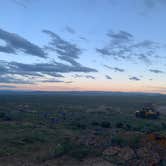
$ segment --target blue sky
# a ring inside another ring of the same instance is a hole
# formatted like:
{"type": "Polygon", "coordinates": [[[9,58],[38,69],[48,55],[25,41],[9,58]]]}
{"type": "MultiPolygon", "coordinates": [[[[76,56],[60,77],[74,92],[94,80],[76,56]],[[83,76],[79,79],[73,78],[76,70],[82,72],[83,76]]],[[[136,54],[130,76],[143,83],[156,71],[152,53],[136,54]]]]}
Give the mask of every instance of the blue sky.
{"type": "Polygon", "coordinates": [[[166,67],[165,57],[166,45],[166,38],[165,34],[166,24],[165,19],[166,9],[166,4],[165,0],[126,0],[124,1],[118,0],[41,0],[1,0],[0,9],[0,89],[48,90],[50,91],[57,90],[83,90],[126,91],[155,92],[166,93],[165,77],[166,67]]]}

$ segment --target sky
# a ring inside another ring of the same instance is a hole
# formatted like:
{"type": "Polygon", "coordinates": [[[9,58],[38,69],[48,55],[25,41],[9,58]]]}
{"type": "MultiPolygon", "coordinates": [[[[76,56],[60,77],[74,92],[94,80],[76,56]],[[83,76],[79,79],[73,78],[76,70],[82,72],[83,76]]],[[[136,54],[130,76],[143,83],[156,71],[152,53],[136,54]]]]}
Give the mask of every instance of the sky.
{"type": "Polygon", "coordinates": [[[166,93],[166,37],[165,33],[166,25],[165,17],[166,11],[166,0],[66,0],[0,0],[0,89],[25,90],[64,91],[107,91],[140,92],[166,93]]]}

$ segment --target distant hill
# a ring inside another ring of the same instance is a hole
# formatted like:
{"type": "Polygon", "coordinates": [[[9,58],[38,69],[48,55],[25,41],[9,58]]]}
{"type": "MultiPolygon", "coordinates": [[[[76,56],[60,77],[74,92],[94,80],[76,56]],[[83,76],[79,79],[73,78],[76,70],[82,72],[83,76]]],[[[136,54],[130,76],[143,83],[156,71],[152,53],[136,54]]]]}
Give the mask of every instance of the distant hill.
{"type": "Polygon", "coordinates": [[[45,95],[43,94],[50,95],[109,95],[107,96],[112,95],[110,96],[115,95],[120,96],[125,95],[129,96],[134,95],[143,95],[154,96],[163,95],[159,93],[152,93],[136,92],[120,92],[104,91],[25,91],[19,90],[21,91],[17,90],[0,90],[0,95],[3,94],[22,94],[33,95],[37,94],[40,95],[38,94],[45,95]]]}

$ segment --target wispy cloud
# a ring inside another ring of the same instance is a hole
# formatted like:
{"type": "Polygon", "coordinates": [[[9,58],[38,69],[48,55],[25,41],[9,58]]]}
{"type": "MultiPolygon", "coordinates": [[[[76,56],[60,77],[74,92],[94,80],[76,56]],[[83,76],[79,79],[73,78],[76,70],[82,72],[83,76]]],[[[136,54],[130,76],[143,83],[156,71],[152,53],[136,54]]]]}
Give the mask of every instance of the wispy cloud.
{"type": "Polygon", "coordinates": [[[17,88],[17,86],[9,85],[0,85],[0,89],[3,88],[3,89],[6,88],[17,88]]]}
{"type": "Polygon", "coordinates": [[[88,79],[95,79],[95,77],[90,75],[89,75],[84,76],[88,79]]]}
{"type": "MultiPolygon", "coordinates": [[[[97,72],[97,70],[89,67],[84,66],[76,61],[79,57],[81,55],[82,51],[77,45],[63,39],[58,35],[53,32],[48,30],[44,30],[43,32],[49,35],[51,39],[50,43],[46,47],[57,53],[59,59],[65,62],[68,62],[68,64],[64,63],[56,62],[56,59],[52,62],[40,63],[30,64],[15,62],[0,61],[0,83],[31,84],[41,82],[62,82],[67,83],[64,81],[56,78],[64,78],[63,73],[84,73],[97,72]]],[[[31,55],[39,57],[45,58],[49,59],[49,52],[44,52],[43,49],[24,38],[16,34],[5,31],[0,28],[0,39],[7,44],[0,45],[0,52],[6,53],[15,54],[22,52],[26,53],[27,55],[31,55]]],[[[86,78],[90,79],[94,79],[96,78],[90,75],[86,75],[86,78]]]]}
{"type": "Polygon", "coordinates": [[[43,51],[44,50],[35,44],[31,42],[17,34],[8,32],[4,30],[0,29],[0,39],[4,41],[6,44],[6,46],[1,46],[0,44],[0,52],[8,53],[13,54],[17,54],[19,52],[23,52],[30,55],[37,56],[42,58],[46,58],[46,53],[43,51]]]}
{"type": "Polygon", "coordinates": [[[165,73],[163,71],[155,69],[149,69],[149,71],[156,74],[160,74],[165,73]]]}
{"type": "Polygon", "coordinates": [[[21,7],[26,8],[27,8],[31,0],[10,0],[11,2],[21,7]]]}
{"type": "Polygon", "coordinates": [[[106,79],[111,80],[112,80],[112,77],[108,76],[110,75],[105,75],[106,79]]]}
{"type": "Polygon", "coordinates": [[[118,44],[119,46],[119,44],[129,42],[133,40],[133,35],[125,31],[121,31],[123,30],[119,31],[120,32],[116,33],[112,31],[109,32],[108,31],[107,36],[111,38],[113,44],[116,45],[118,44]]]}
{"type": "MultiPolygon", "coordinates": [[[[77,45],[63,39],[60,36],[53,32],[49,30],[43,30],[43,32],[47,34],[51,37],[51,41],[50,41],[48,46],[46,47],[48,48],[52,51],[54,51],[58,54],[58,58],[71,64],[73,66],[68,66],[69,71],[78,72],[98,72],[96,71],[98,70],[87,67],[82,66],[81,64],[76,61],[82,53],[82,49],[80,49],[77,45]]],[[[60,67],[62,66],[65,70],[66,66],[65,65],[61,64],[60,67]]]]}
{"type": "Polygon", "coordinates": [[[125,72],[125,70],[117,67],[113,67],[106,65],[102,65],[105,67],[116,72],[125,72]]]}
{"type": "Polygon", "coordinates": [[[79,37],[79,38],[84,41],[87,42],[88,40],[88,39],[82,36],[79,37]]]}
{"type": "Polygon", "coordinates": [[[49,44],[49,48],[53,48],[50,50],[55,50],[57,53],[58,54],[61,56],[67,56],[71,58],[75,58],[75,59],[79,58],[79,56],[82,52],[80,48],[77,47],[77,45],[71,43],[61,38],[60,36],[49,30],[43,30],[43,34],[44,33],[48,34],[51,38],[51,40],[49,44]]]}
{"type": "Polygon", "coordinates": [[[32,80],[21,78],[23,79],[19,78],[18,78],[14,75],[1,75],[0,78],[0,83],[7,83],[11,84],[9,83],[16,84],[34,84],[34,81],[32,80]]]}
{"type": "Polygon", "coordinates": [[[66,28],[65,28],[68,33],[72,34],[76,34],[76,31],[72,28],[70,26],[66,26],[66,28]]]}
{"type": "Polygon", "coordinates": [[[108,56],[117,60],[125,60],[129,61],[138,60],[146,64],[151,64],[152,62],[152,58],[160,58],[162,57],[157,55],[157,51],[162,48],[164,48],[165,47],[161,44],[160,43],[149,40],[145,40],[139,41],[136,40],[133,35],[125,31],[120,31],[116,33],[112,31],[110,32],[108,32],[107,35],[108,36],[110,40],[108,44],[101,48],[96,48],[97,53],[104,56],[108,56]]]}
{"type": "Polygon", "coordinates": [[[143,0],[144,2],[144,4],[146,7],[152,9],[150,8],[155,8],[157,6],[166,5],[166,1],[164,0],[143,0]]]}
{"type": "Polygon", "coordinates": [[[138,81],[142,80],[141,79],[135,76],[131,77],[130,76],[129,80],[138,81]]]}
{"type": "MultiPolygon", "coordinates": [[[[73,66],[55,62],[47,63],[28,64],[16,62],[10,62],[2,61],[0,62],[0,66],[1,70],[0,73],[1,79],[0,77],[0,82],[5,83],[20,83],[24,84],[27,83],[40,82],[40,80],[48,80],[48,82],[54,82],[52,81],[57,82],[55,80],[56,76],[57,78],[61,78],[65,77],[61,74],[63,73],[67,73],[80,72],[85,73],[94,72],[98,72],[94,69],[90,68],[79,65],[80,66],[73,66]],[[47,76],[55,78],[53,79],[51,80],[46,78],[48,77],[47,76]],[[30,78],[34,77],[34,79],[33,80],[30,78]],[[19,79],[16,77],[19,76],[19,79]]],[[[87,78],[90,78],[90,76],[87,76],[87,78]]]]}
{"type": "Polygon", "coordinates": [[[97,79],[93,76],[91,75],[84,75],[76,74],[72,77],[77,78],[82,78],[93,79],[97,79]]]}

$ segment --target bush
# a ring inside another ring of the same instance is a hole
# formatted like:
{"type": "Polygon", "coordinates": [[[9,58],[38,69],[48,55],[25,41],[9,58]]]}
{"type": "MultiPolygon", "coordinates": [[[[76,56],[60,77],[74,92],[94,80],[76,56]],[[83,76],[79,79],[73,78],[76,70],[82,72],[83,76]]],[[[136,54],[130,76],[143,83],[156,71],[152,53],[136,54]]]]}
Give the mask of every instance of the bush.
{"type": "Polygon", "coordinates": [[[111,140],[112,144],[115,145],[122,146],[127,145],[126,140],[121,136],[118,135],[114,136],[111,140]]]}
{"type": "Polygon", "coordinates": [[[116,128],[123,128],[123,123],[119,122],[116,124],[116,128]]]}
{"type": "Polygon", "coordinates": [[[159,131],[161,131],[162,127],[156,124],[150,124],[146,126],[145,126],[139,130],[142,132],[149,133],[159,131]]]}
{"type": "Polygon", "coordinates": [[[130,124],[126,124],[125,129],[127,130],[131,130],[132,128],[130,124]]]}
{"type": "Polygon", "coordinates": [[[57,157],[58,157],[64,154],[65,152],[65,148],[62,144],[58,144],[55,148],[54,152],[54,156],[57,157]]]}
{"type": "Polygon", "coordinates": [[[12,115],[11,115],[8,113],[0,112],[0,118],[4,121],[11,121],[12,119],[12,115]]]}
{"type": "Polygon", "coordinates": [[[87,157],[89,153],[90,155],[90,151],[88,147],[81,145],[77,145],[73,147],[72,148],[69,153],[70,157],[71,155],[72,157],[77,159],[80,160],[86,157],[86,155],[87,157]]]}
{"type": "Polygon", "coordinates": [[[139,135],[132,135],[129,137],[124,136],[120,135],[117,135],[113,137],[111,141],[113,145],[124,146],[137,147],[141,138],[139,135]]]}
{"type": "Polygon", "coordinates": [[[92,125],[94,126],[98,126],[101,125],[97,122],[92,122],[92,125]]]}
{"type": "Polygon", "coordinates": [[[77,128],[85,130],[83,129],[86,129],[86,125],[79,123],[75,125],[77,126],[77,128]]]}
{"type": "Polygon", "coordinates": [[[6,114],[4,112],[0,112],[0,118],[4,118],[6,114]]]}
{"type": "Polygon", "coordinates": [[[163,129],[166,129],[166,123],[162,122],[161,124],[163,129]]]}
{"type": "Polygon", "coordinates": [[[3,118],[4,121],[12,121],[12,117],[8,115],[5,115],[3,118]]]}
{"type": "Polygon", "coordinates": [[[104,121],[101,123],[101,127],[106,128],[110,128],[111,126],[110,122],[104,121]]]}
{"type": "Polygon", "coordinates": [[[66,155],[70,155],[70,156],[79,160],[83,159],[84,158],[89,154],[90,154],[91,151],[90,150],[87,146],[83,145],[79,145],[71,142],[72,141],[67,140],[69,141],[65,141],[61,144],[58,144],[56,148],[55,149],[55,157],[58,156],[66,154],[66,155]]]}

